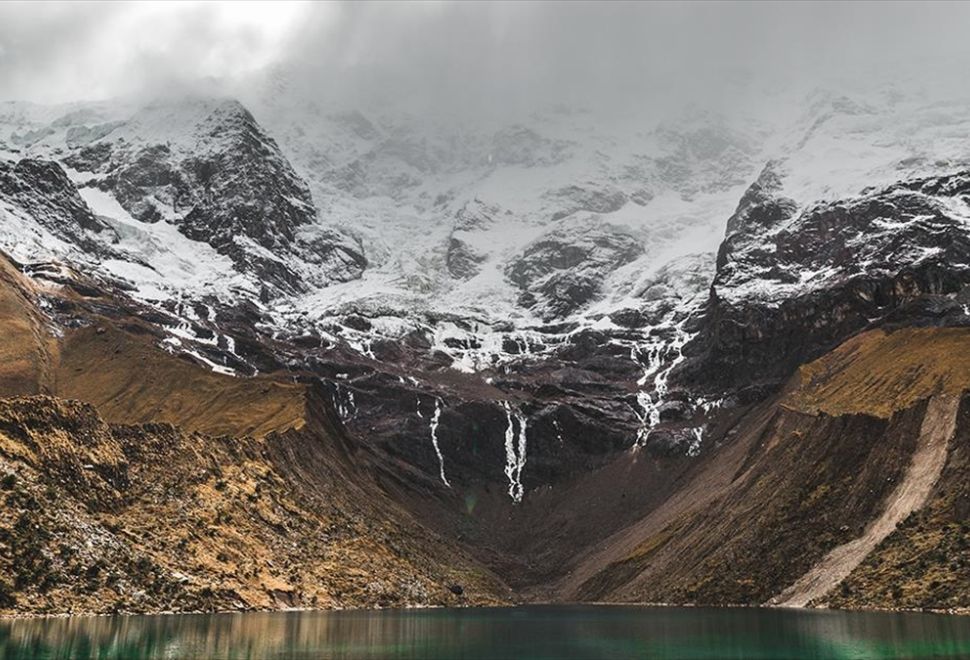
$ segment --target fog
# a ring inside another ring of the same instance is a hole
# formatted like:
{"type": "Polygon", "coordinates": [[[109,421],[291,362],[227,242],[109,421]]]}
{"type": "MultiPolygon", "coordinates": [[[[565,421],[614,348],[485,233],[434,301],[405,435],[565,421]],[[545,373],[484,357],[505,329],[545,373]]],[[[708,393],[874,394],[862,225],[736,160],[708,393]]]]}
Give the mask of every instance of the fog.
{"type": "Polygon", "coordinates": [[[237,92],[249,90],[271,78],[286,78],[290,90],[307,98],[347,106],[397,102],[416,110],[432,109],[457,114],[520,112],[552,103],[632,109],[687,99],[718,105],[734,103],[737,88],[769,91],[787,86],[856,85],[908,82],[922,84],[928,76],[960,82],[970,58],[970,44],[965,38],[970,6],[962,3],[582,3],[469,2],[383,3],[71,3],[0,3],[0,99],[60,102],[137,95],[157,96],[189,90],[237,92]]]}

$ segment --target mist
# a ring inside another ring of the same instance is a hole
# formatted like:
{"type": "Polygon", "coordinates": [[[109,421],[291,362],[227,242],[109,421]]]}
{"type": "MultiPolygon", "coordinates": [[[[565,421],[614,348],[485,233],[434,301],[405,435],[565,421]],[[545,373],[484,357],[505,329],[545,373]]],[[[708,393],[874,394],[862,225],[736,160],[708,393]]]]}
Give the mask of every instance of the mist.
{"type": "Polygon", "coordinates": [[[970,52],[962,30],[970,16],[970,6],[956,3],[622,3],[432,2],[398,3],[5,3],[0,6],[0,99],[52,103],[129,96],[153,97],[195,91],[245,95],[281,79],[296,97],[341,107],[396,105],[414,111],[462,117],[520,114],[553,104],[636,113],[671,104],[694,102],[721,109],[790,88],[941,84],[948,88],[961,83],[970,52]]]}

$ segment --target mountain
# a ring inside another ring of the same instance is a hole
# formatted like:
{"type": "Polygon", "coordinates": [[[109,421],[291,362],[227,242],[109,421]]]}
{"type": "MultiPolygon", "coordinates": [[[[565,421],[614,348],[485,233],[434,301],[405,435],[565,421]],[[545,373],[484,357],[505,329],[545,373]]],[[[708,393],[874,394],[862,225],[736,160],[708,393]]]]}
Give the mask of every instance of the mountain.
{"type": "Polygon", "coordinates": [[[320,107],[278,88],[243,100],[190,98],[45,107],[11,102],[0,107],[0,247],[9,257],[1,302],[9,314],[8,365],[0,372],[3,458],[19,511],[72,511],[71,516],[0,520],[11,575],[25,575],[6,590],[17,603],[35,602],[36,565],[75,576],[49,585],[38,609],[207,609],[568,600],[802,604],[952,608],[969,604],[956,552],[965,541],[962,443],[966,373],[959,360],[969,322],[970,176],[965,102],[932,102],[883,90],[859,98],[821,91],[779,101],[786,111],[737,118],[691,108],[674,116],[601,120],[589,112],[556,107],[510,124],[320,107]],[[85,592],[74,573],[97,561],[118,572],[149,561],[144,577],[183,573],[185,544],[197,549],[196,573],[158,592],[103,581],[85,592]],[[189,529],[209,514],[237,519],[238,557],[213,560],[189,529]],[[93,526],[125,539],[124,548],[58,564],[55,538],[79,539],[93,526]],[[166,539],[149,540],[159,487],[191,515],[167,511],[166,539]],[[226,576],[255,557],[270,557],[276,572],[226,576]],[[247,494],[261,478],[272,492],[271,517],[247,494]],[[192,480],[170,480],[158,467],[175,461],[192,480]],[[28,542],[34,559],[24,565],[12,549],[28,542]],[[323,530],[325,541],[308,553],[302,540],[323,530]],[[21,526],[47,530],[25,541],[21,526]]]}
{"type": "Polygon", "coordinates": [[[241,379],[212,372],[206,366],[171,355],[157,345],[161,333],[107,291],[91,285],[82,293],[44,278],[27,279],[5,260],[0,266],[0,297],[6,341],[2,381],[7,398],[0,402],[0,488],[5,505],[0,516],[0,608],[21,613],[187,611],[284,608],[486,604],[505,602],[507,595],[499,580],[479,567],[458,548],[421,525],[382,492],[372,477],[367,456],[342,430],[318,385],[268,377],[241,379]],[[43,308],[71,314],[75,326],[51,327],[43,308]]]}

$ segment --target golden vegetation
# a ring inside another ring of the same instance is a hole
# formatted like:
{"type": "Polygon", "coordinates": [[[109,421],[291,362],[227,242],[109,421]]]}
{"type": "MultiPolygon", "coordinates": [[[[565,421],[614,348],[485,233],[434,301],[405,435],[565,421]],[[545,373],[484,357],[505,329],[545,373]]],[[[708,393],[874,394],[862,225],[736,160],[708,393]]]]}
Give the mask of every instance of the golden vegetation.
{"type": "Polygon", "coordinates": [[[130,612],[480,604],[501,603],[501,584],[449,545],[414,522],[383,495],[364,473],[352,473],[320,429],[293,430],[259,439],[251,437],[214,438],[163,424],[107,425],[90,405],[41,396],[0,400],[0,606],[0,613],[130,612]],[[453,583],[463,585],[462,597],[449,591],[453,583]]]}
{"type": "Polygon", "coordinates": [[[0,336],[0,393],[7,396],[39,393],[49,386],[51,353],[53,348],[53,339],[45,332],[42,319],[35,309],[30,299],[30,284],[6,259],[0,258],[0,336]]]}
{"type": "Polygon", "coordinates": [[[153,344],[149,338],[128,334],[107,325],[81,328],[71,332],[64,338],[56,380],[56,395],[93,404],[107,421],[120,423],[169,422],[189,431],[198,431],[213,435],[248,435],[261,436],[270,432],[302,427],[304,422],[305,386],[297,384],[283,383],[270,377],[246,379],[216,373],[164,351],[153,344]]]}
{"type": "Polygon", "coordinates": [[[89,312],[82,325],[57,338],[34,302],[40,292],[63,298],[74,313],[84,309],[70,288],[41,290],[0,255],[0,462],[0,613],[132,612],[468,604],[497,604],[506,597],[502,583],[445,541],[417,523],[385,495],[369,473],[346,460],[345,447],[323,416],[311,414],[307,387],[272,377],[240,378],[217,374],[185,357],[170,354],[155,344],[159,337],[121,329],[141,322],[127,317],[124,324],[89,312]],[[451,585],[462,585],[463,596],[451,592],[451,585]]]}
{"type": "Polygon", "coordinates": [[[889,537],[831,594],[824,599],[825,604],[836,607],[859,608],[875,607],[889,609],[967,610],[970,603],[970,561],[966,558],[970,547],[970,524],[965,521],[954,521],[945,503],[934,503],[931,507],[914,515],[889,537]]]}
{"type": "MultiPolygon", "coordinates": [[[[108,319],[91,315],[86,326],[67,331],[63,337],[57,339],[33,301],[42,290],[0,254],[0,390],[0,397],[48,393],[93,404],[107,421],[118,423],[168,422],[189,430],[215,435],[262,435],[300,427],[305,423],[306,387],[268,377],[245,379],[215,373],[187,358],[169,354],[154,343],[158,338],[121,331],[108,319]]],[[[45,292],[70,300],[77,297],[71,290],[52,288],[45,292]]]]}
{"type": "Polygon", "coordinates": [[[970,328],[906,328],[891,332],[872,330],[850,339],[825,356],[802,367],[786,394],[783,405],[806,412],[834,415],[861,413],[887,418],[935,394],[959,394],[970,387],[970,328]]]}

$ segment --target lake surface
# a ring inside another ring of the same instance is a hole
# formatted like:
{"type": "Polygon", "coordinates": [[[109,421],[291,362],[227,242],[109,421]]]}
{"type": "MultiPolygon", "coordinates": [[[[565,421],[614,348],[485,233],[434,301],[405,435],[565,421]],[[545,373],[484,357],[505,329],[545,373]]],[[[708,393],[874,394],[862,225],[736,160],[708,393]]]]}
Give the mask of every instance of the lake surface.
{"type": "Polygon", "coordinates": [[[493,609],[262,613],[97,617],[79,617],[63,619],[0,620],[0,659],[45,658],[250,658],[264,660],[279,658],[392,658],[422,659],[493,658],[509,659],[628,658],[761,658],[775,660],[813,658],[970,658],[970,617],[923,614],[864,613],[795,610],[581,606],[543,606],[493,609]]]}

